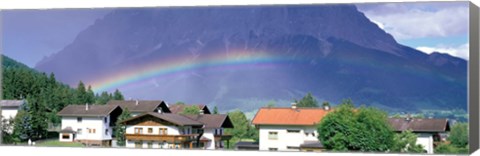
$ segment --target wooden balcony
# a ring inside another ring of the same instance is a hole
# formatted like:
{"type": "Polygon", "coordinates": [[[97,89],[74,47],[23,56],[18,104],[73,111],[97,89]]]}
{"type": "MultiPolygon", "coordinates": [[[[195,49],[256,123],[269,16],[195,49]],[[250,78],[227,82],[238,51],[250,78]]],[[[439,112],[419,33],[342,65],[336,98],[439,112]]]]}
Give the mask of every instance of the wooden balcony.
{"type": "Polygon", "coordinates": [[[125,134],[125,136],[127,140],[150,141],[157,141],[161,142],[165,141],[171,143],[176,143],[189,142],[195,140],[196,138],[200,134],[193,134],[175,135],[167,135],[149,134],[125,134]]]}
{"type": "Polygon", "coordinates": [[[228,134],[224,134],[222,135],[214,135],[214,137],[215,141],[219,141],[230,140],[232,137],[233,136],[228,134]]]}

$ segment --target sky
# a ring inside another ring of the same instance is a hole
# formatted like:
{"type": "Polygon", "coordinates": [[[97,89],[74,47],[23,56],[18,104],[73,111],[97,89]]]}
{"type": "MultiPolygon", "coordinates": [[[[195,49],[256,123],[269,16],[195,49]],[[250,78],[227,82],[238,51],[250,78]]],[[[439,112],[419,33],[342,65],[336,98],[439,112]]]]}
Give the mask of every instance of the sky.
{"type": "Polygon", "coordinates": [[[4,54],[31,67],[34,67],[36,63],[43,59],[43,58],[59,51],[69,44],[73,42],[78,33],[84,30],[95,22],[95,20],[101,18],[111,10],[107,9],[98,8],[96,9],[65,9],[43,10],[7,10],[0,12],[2,16],[1,21],[2,26],[1,34],[3,38],[3,42],[4,54]]]}
{"type": "MultiPolygon", "coordinates": [[[[358,9],[363,12],[369,19],[387,32],[393,35],[397,42],[417,49],[426,53],[437,51],[450,54],[454,56],[460,57],[468,60],[468,2],[449,2],[447,3],[379,3],[357,4],[358,9]]],[[[110,9],[96,8],[94,9],[67,9],[45,10],[12,10],[2,11],[2,31],[4,54],[31,67],[44,58],[61,50],[73,41],[78,33],[94,23],[96,19],[101,18],[110,11],[110,9]]]]}
{"type": "Polygon", "coordinates": [[[390,34],[401,44],[406,45],[426,53],[430,53],[436,51],[450,54],[451,55],[463,58],[468,60],[468,21],[469,15],[468,2],[445,2],[441,3],[423,2],[415,3],[379,3],[361,4],[357,5],[358,9],[362,12],[373,22],[390,34]]]}

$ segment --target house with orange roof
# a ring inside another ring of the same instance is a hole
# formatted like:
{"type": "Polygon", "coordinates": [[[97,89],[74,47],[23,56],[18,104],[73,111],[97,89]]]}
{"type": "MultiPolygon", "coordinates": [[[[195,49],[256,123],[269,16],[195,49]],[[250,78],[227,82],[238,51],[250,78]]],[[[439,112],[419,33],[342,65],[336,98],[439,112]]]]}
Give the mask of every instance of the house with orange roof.
{"type": "Polygon", "coordinates": [[[298,108],[295,103],[290,107],[284,107],[280,108],[276,107],[268,107],[260,108],[251,122],[259,129],[259,150],[280,151],[310,151],[323,149],[323,146],[317,137],[318,133],[315,126],[320,122],[325,115],[331,111],[329,107],[321,108],[298,108]]]}

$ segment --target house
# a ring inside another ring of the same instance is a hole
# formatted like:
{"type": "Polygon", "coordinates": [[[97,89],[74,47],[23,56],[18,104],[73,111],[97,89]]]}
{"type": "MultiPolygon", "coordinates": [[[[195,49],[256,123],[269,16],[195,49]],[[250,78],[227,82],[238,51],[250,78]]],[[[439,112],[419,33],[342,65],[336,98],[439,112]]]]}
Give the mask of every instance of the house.
{"type": "Polygon", "coordinates": [[[323,147],[319,140],[317,139],[318,133],[316,129],[316,124],[320,122],[323,117],[331,110],[327,107],[323,108],[297,108],[295,103],[290,107],[283,108],[273,107],[261,107],[254,117],[252,122],[259,130],[259,150],[282,151],[308,151],[321,150],[323,147]]]}
{"type": "Polygon", "coordinates": [[[61,118],[61,130],[59,133],[59,141],[64,142],[80,142],[88,145],[99,146],[111,146],[112,140],[112,127],[114,127],[118,117],[122,112],[122,108],[117,105],[92,105],[87,104],[83,105],[69,105],[64,108],[59,112],[57,113],[61,118]]]}
{"type": "Polygon", "coordinates": [[[225,134],[224,132],[225,128],[234,128],[233,124],[228,115],[222,114],[200,114],[198,115],[185,115],[186,117],[204,124],[202,128],[203,133],[201,133],[201,136],[198,141],[199,143],[198,147],[206,149],[220,149],[225,147],[225,140],[227,145],[229,145],[229,141],[232,137],[232,135],[225,134]]]}
{"type": "Polygon", "coordinates": [[[18,111],[21,107],[23,105],[26,103],[25,100],[0,100],[0,107],[2,119],[6,119],[15,118],[15,117],[18,112],[18,111]]]}
{"type": "MultiPolygon", "coordinates": [[[[0,122],[4,119],[8,120],[12,119],[13,120],[22,106],[26,103],[25,100],[0,100],[0,122]]],[[[13,132],[13,129],[7,129],[8,134],[13,132]]]]}
{"type": "Polygon", "coordinates": [[[201,130],[204,124],[181,115],[177,114],[148,112],[131,118],[126,120],[122,121],[126,126],[126,131],[125,135],[126,141],[126,147],[133,148],[176,148],[174,149],[183,148],[193,148],[196,141],[200,136],[201,130]]]}
{"type": "Polygon", "coordinates": [[[450,131],[450,125],[448,119],[433,119],[415,118],[407,117],[405,118],[389,118],[389,123],[393,128],[395,132],[400,133],[407,130],[411,130],[413,133],[417,134],[417,143],[423,146],[425,150],[428,154],[434,154],[435,143],[443,140],[441,136],[446,132],[450,131]]]}
{"type": "Polygon", "coordinates": [[[234,128],[232,123],[227,115],[217,114],[183,115],[171,113],[161,113],[149,112],[123,121],[127,127],[125,135],[126,139],[126,147],[135,148],[194,148],[213,149],[224,148],[224,141],[228,141],[233,136],[224,134],[224,128],[234,128]]]}
{"type": "Polygon", "coordinates": [[[145,113],[150,112],[166,113],[170,113],[171,112],[169,108],[165,102],[160,100],[154,100],[150,101],[146,100],[111,100],[106,104],[109,105],[116,105],[120,106],[123,110],[128,109],[130,113],[131,111],[132,116],[134,116],[145,113]]]}
{"type": "MultiPolygon", "coordinates": [[[[193,105],[177,104],[173,104],[175,105],[171,105],[169,108],[171,112],[171,113],[178,114],[182,112],[185,108],[186,107],[191,106],[193,105]]],[[[202,113],[203,114],[211,114],[211,113],[207,106],[205,105],[199,104],[197,105],[196,105],[200,110],[202,113]]]]}

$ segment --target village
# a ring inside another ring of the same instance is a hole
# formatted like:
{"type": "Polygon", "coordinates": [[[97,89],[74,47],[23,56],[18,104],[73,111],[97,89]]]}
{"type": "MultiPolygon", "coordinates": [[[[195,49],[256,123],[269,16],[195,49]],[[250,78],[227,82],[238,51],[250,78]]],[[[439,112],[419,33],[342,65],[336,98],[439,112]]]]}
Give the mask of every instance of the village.
{"type": "MultiPolygon", "coordinates": [[[[335,151],[337,148],[322,142],[319,138],[328,134],[321,134],[320,129],[333,128],[335,124],[329,123],[332,127],[324,126],[330,113],[333,118],[336,111],[340,112],[347,110],[345,106],[332,107],[327,103],[317,107],[303,107],[296,103],[292,103],[290,107],[282,107],[266,106],[259,109],[248,124],[252,126],[252,129],[239,129],[235,132],[249,132],[254,131],[253,139],[232,139],[236,124],[228,114],[219,114],[215,107],[213,111],[206,105],[169,104],[161,100],[110,100],[105,105],[85,104],[74,104],[66,106],[56,114],[61,118],[61,123],[58,127],[51,130],[55,132],[58,143],[66,145],[76,143],[88,147],[115,147],[138,148],[170,149],[245,150],[276,151],[297,151],[312,152],[335,151]]],[[[447,139],[451,130],[449,119],[429,118],[416,118],[408,115],[400,117],[389,117],[387,122],[395,135],[413,136],[407,134],[413,134],[414,139],[403,143],[398,151],[389,148],[385,151],[397,152],[412,152],[433,154],[438,146],[451,143],[447,139]]],[[[2,118],[15,118],[18,111],[26,102],[25,100],[1,100],[2,118]]],[[[31,145],[41,141],[33,141],[28,139],[27,145],[31,145]]],[[[352,112],[360,112],[362,108],[351,108],[352,112]]],[[[399,146],[387,142],[386,146],[399,146]]],[[[380,133],[375,131],[374,126],[371,133],[380,133]]],[[[6,131],[12,133],[12,129],[6,131]]],[[[383,134],[372,134],[380,136],[383,134]]]]}

